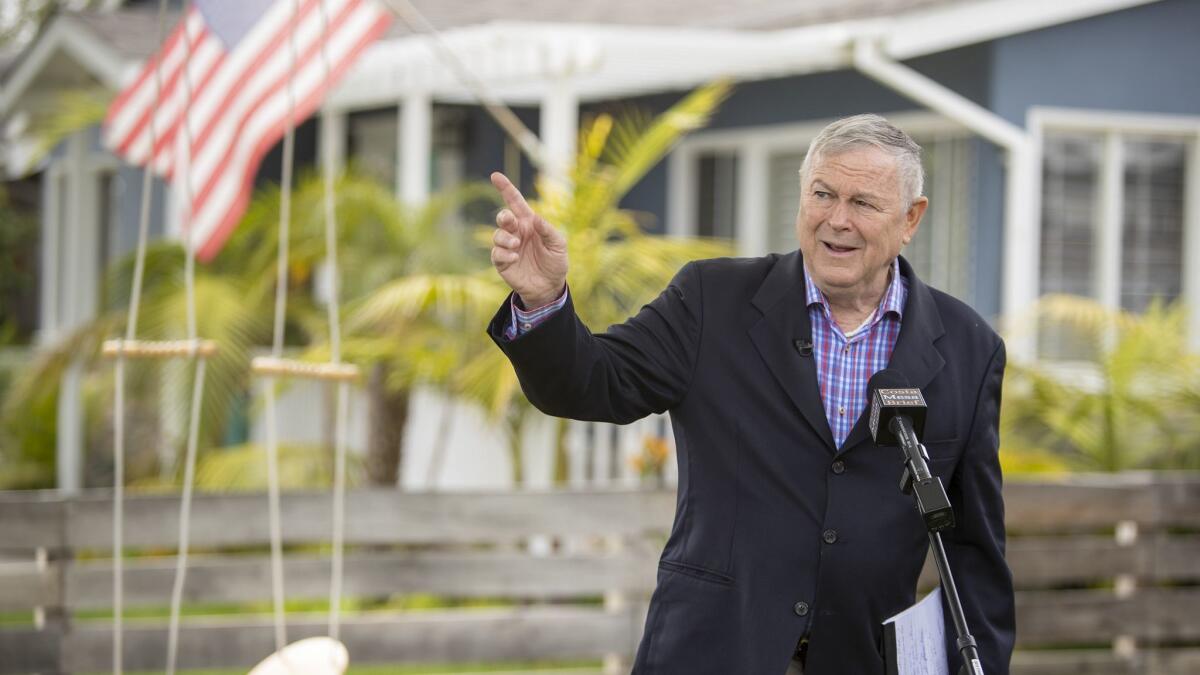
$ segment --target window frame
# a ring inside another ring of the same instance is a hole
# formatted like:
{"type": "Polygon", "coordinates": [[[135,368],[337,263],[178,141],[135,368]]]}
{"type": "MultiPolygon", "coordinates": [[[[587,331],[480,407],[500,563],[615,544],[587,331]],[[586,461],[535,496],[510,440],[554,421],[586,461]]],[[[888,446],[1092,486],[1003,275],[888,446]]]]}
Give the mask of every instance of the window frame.
{"type": "MultiPolygon", "coordinates": [[[[1185,143],[1183,231],[1183,262],[1180,299],[1189,307],[1188,330],[1189,344],[1193,350],[1200,351],[1200,116],[1193,116],[1034,106],[1027,114],[1027,127],[1035,143],[1038,162],[1036,198],[1039,206],[1044,196],[1043,175],[1044,142],[1047,133],[1085,133],[1102,137],[1103,146],[1098,183],[1100,211],[1094,256],[1097,300],[1108,309],[1118,310],[1121,306],[1122,237],[1124,221],[1124,138],[1129,137],[1171,140],[1185,143]]],[[[1027,274],[1032,275],[1037,298],[1042,292],[1040,246],[1037,254],[1025,262],[1027,274]]],[[[1040,241],[1043,224],[1040,207],[1037,212],[1037,237],[1040,241]]]]}

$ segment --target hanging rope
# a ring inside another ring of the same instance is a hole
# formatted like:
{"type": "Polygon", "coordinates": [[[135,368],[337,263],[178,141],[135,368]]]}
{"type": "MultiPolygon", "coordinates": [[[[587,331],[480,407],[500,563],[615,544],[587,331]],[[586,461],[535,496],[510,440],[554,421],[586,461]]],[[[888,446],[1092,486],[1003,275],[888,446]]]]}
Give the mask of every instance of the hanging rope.
{"type": "MultiPolygon", "coordinates": [[[[179,541],[171,600],[167,652],[167,675],[174,675],[176,666],[180,615],[190,541],[190,522],[200,414],[205,382],[206,359],[200,358],[196,360],[185,462],[184,480],[179,517],[179,541]]],[[[195,242],[191,230],[191,207],[193,199],[191,168],[191,128],[189,115],[192,102],[192,85],[189,71],[192,53],[192,40],[186,25],[183,32],[184,62],[181,79],[184,90],[184,104],[181,122],[181,143],[183,164],[182,179],[186,207],[183,231],[186,252],[185,263],[186,325],[188,340],[195,343],[197,338],[195,299],[195,242]]],[[[191,5],[190,1],[184,3],[184,22],[188,21],[191,5]]]]}
{"type": "MultiPolygon", "coordinates": [[[[287,297],[291,199],[294,156],[294,112],[295,106],[294,79],[297,57],[294,26],[299,13],[299,0],[293,0],[290,22],[293,27],[288,36],[288,49],[287,110],[283,148],[275,298],[272,353],[272,357],[282,360],[287,297]]],[[[284,607],[284,582],[278,465],[278,431],[276,415],[276,398],[275,375],[269,375],[263,380],[266,424],[269,527],[271,558],[274,632],[276,652],[282,650],[287,643],[284,607]]]]}
{"type": "MultiPolygon", "coordinates": [[[[349,382],[343,379],[337,383],[335,419],[335,454],[332,503],[332,543],[329,612],[329,636],[337,641],[340,631],[340,609],[342,593],[344,538],[346,436],[349,390],[349,382]]],[[[326,263],[330,281],[327,308],[331,361],[335,366],[341,364],[340,299],[340,273],[338,265],[337,224],[334,182],[336,167],[333,152],[333,140],[330,134],[322,134],[323,203],[326,247],[326,263]]],[[[328,81],[330,70],[327,48],[327,33],[329,22],[326,4],[322,0],[320,8],[322,42],[320,53],[323,80],[328,81]]]]}
{"type": "MultiPolygon", "coordinates": [[[[124,497],[125,405],[125,353],[118,353],[115,370],[114,421],[114,482],[112,539],[113,575],[113,610],[112,663],[114,675],[123,673],[123,540],[124,497]]],[[[143,174],[135,263],[125,335],[127,341],[135,340],[144,273],[149,224],[149,212],[152,181],[152,167],[149,162],[144,169],[143,174]]],[[[166,14],[167,0],[159,0],[157,12],[157,43],[162,45],[166,32],[166,14]]],[[[156,62],[154,76],[155,108],[161,99],[161,62],[156,62]]],[[[149,122],[150,148],[156,144],[156,125],[152,114],[149,122]]]]}
{"type": "MultiPolygon", "coordinates": [[[[143,284],[151,200],[153,157],[152,153],[143,170],[138,236],[130,303],[124,340],[106,340],[101,353],[116,358],[114,429],[113,580],[114,595],[113,673],[123,673],[123,548],[125,420],[125,363],[127,358],[187,358],[195,363],[184,468],[184,480],[180,509],[179,537],[169,623],[166,673],[174,675],[178,645],[179,620],[189,547],[189,530],[200,417],[205,385],[206,359],[216,354],[217,346],[213,341],[199,339],[197,335],[195,296],[195,243],[190,231],[190,210],[186,212],[182,230],[186,251],[184,268],[186,319],[186,339],[181,341],[147,341],[135,339],[143,284]]],[[[185,90],[185,111],[191,108],[190,62],[192,38],[188,22],[190,3],[185,3],[181,31],[185,50],[182,79],[185,90]]],[[[190,168],[190,126],[185,116],[182,122],[183,169],[181,173],[185,203],[190,206],[192,200],[190,168]]],[[[156,112],[161,105],[162,91],[161,59],[155,61],[153,82],[155,106],[151,110],[148,127],[149,145],[153,149],[157,144],[156,112]]],[[[165,34],[166,0],[160,0],[158,15],[158,42],[161,50],[165,34]]]]}

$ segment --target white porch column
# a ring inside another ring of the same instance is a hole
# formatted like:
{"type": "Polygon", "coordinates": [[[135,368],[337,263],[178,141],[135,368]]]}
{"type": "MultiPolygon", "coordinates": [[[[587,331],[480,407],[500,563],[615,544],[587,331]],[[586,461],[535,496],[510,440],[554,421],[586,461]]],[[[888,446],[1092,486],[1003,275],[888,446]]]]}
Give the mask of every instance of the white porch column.
{"type": "Polygon", "coordinates": [[[769,218],[768,214],[770,181],[769,176],[769,149],[762,141],[756,141],[745,147],[739,158],[737,182],[738,190],[737,219],[735,225],[735,234],[738,254],[749,256],[758,256],[765,255],[770,247],[768,234],[769,218]]]}
{"type": "Polygon", "coordinates": [[[1200,353],[1200,134],[1191,140],[1185,165],[1185,194],[1191,198],[1185,198],[1184,236],[1183,296],[1187,304],[1189,331],[1189,345],[1194,352],[1200,353]]]}
{"type": "Polygon", "coordinates": [[[400,108],[400,126],[398,156],[397,193],[404,204],[417,205],[427,202],[430,192],[430,172],[432,149],[432,99],[427,91],[416,90],[405,95],[400,108]]]}
{"type": "MultiPolygon", "coordinates": [[[[87,266],[85,260],[88,256],[95,257],[95,235],[84,231],[84,194],[86,138],[83,132],[77,132],[67,140],[65,194],[65,207],[60,214],[58,246],[62,263],[62,302],[58,308],[57,335],[61,336],[78,326],[84,319],[84,293],[95,293],[96,289],[85,273],[95,265],[87,266]]],[[[83,410],[81,390],[82,364],[75,360],[61,379],[57,405],[56,434],[56,481],[58,489],[65,494],[77,493],[82,488],[83,410]]]]}
{"type": "Polygon", "coordinates": [[[579,128],[578,118],[579,112],[579,102],[578,95],[569,79],[563,77],[555,80],[542,100],[539,135],[544,146],[546,163],[545,172],[552,182],[564,188],[569,184],[569,172],[575,158],[579,128]]]}
{"type": "Polygon", "coordinates": [[[319,119],[319,156],[323,162],[328,159],[332,161],[331,168],[336,173],[341,171],[345,163],[346,143],[346,113],[343,109],[331,108],[326,108],[321,111],[319,119]]]}
{"type": "Polygon", "coordinates": [[[1122,252],[1122,222],[1124,214],[1124,147],[1119,134],[1110,132],[1105,138],[1100,175],[1100,199],[1098,207],[1097,239],[1093,255],[1093,268],[1095,275],[1093,291],[1097,300],[1109,310],[1120,310],[1120,276],[1122,252]]]}
{"type": "Polygon", "coordinates": [[[77,494],[82,489],[83,421],[84,411],[81,392],[83,370],[81,361],[74,360],[61,379],[57,404],[56,435],[56,485],[60,493],[67,495],[77,494]]]}
{"type": "Polygon", "coordinates": [[[41,248],[41,265],[40,278],[41,296],[39,326],[37,338],[38,345],[48,345],[57,338],[60,320],[59,289],[61,283],[60,250],[60,234],[63,215],[60,210],[62,200],[61,193],[64,183],[61,168],[58,164],[52,164],[46,173],[42,187],[41,248]]]}
{"type": "MultiPolygon", "coordinates": [[[[344,168],[346,149],[346,114],[344,110],[333,108],[325,108],[320,111],[318,139],[318,156],[322,172],[333,176],[335,182],[344,168]]],[[[330,266],[327,260],[319,263],[315,271],[314,284],[314,295],[319,304],[326,305],[331,301],[333,290],[333,280],[330,266]]]]}
{"type": "MultiPolygon", "coordinates": [[[[1041,156],[1038,144],[1031,143],[1007,152],[1007,171],[1005,187],[1005,198],[1001,311],[1005,317],[1017,317],[1037,301],[1040,283],[1040,182],[1041,156]]],[[[1030,361],[1036,358],[1038,331],[1036,317],[1029,317],[1029,321],[1007,327],[1006,348],[1010,360],[1030,361]]]]}
{"type": "Polygon", "coordinates": [[[695,223],[693,187],[696,183],[694,154],[685,145],[677,145],[668,156],[668,187],[666,222],[667,233],[672,236],[690,236],[695,234],[695,223]]]}

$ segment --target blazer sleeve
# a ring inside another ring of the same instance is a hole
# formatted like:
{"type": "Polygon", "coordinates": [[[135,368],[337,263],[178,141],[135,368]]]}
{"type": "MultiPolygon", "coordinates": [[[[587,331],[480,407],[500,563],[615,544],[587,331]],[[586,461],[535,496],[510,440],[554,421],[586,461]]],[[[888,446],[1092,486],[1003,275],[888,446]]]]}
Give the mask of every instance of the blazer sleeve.
{"type": "Polygon", "coordinates": [[[682,400],[690,386],[700,341],[702,293],[699,271],[695,262],[685,265],[660,295],[625,322],[611,327],[604,333],[594,334],[577,318],[570,295],[563,308],[523,335],[509,341],[503,332],[511,318],[507,299],[488,326],[488,333],[513,364],[525,395],[541,412],[558,417],[623,424],[672,408],[682,400]]]}
{"type": "MultiPolygon", "coordinates": [[[[956,517],[956,527],[942,533],[951,570],[962,601],[968,628],[976,640],[984,671],[989,675],[1008,675],[1015,636],[1015,616],[1012,574],[1005,560],[1005,528],[1001,470],[998,454],[999,439],[998,430],[1002,381],[1006,360],[1004,345],[1000,342],[992,355],[981,385],[964,453],[947,491],[956,517]]],[[[947,652],[951,665],[950,673],[956,673],[961,662],[956,633],[949,609],[944,606],[947,652]]]]}

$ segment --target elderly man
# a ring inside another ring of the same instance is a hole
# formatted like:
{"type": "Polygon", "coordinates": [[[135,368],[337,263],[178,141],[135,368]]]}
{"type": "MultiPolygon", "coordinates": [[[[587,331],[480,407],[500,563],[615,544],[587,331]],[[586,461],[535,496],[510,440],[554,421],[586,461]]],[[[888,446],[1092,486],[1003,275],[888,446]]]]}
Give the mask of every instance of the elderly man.
{"type": "MultiPolygon", "coordinates": [[[[926,209],[919,145],[878,115],[861,115],[833,122],[813,140],[801,172],[802,195],[796,225],[800,249],[787,255],[689,262],[658,297],[625,323],[594,334],[575,317],[566,281],[568,265],[564,236],[530,209],[516,188],[500,173],[491,178],[508,205],[497,217],[492,263],[514,292],[489,325],[489,333],[513,363],[527,397],[546,414],[627,424],[648,414],[670,411],[678,451],[679,479],[676,516],[661,561],[634,673],[702,675],[847,675],[884,673],[880,622],[911,604],[927,546],[926,532],[911,500],[896,489],[901,466],[896,451],[874,447],[867,426],[868,378],[885,367],[899,370],[930,404],[924,437],[932,471],[946,483],[958,525],[945,536],[948,554],[987,675],[1007,674],[1014,635],[1013,582],[1004,558],[1004,524],[997,426],[1005,351],[1000,338],[968,306],[922,283],[899,253],[915,234],[926,209]]],[[[953,626],[946,624],[952,674],[959,669],[953,626]]]]}

